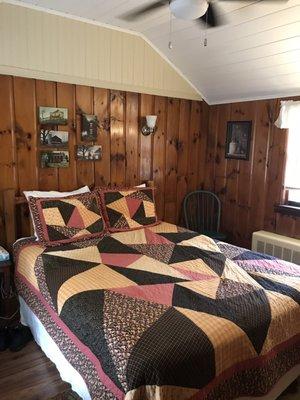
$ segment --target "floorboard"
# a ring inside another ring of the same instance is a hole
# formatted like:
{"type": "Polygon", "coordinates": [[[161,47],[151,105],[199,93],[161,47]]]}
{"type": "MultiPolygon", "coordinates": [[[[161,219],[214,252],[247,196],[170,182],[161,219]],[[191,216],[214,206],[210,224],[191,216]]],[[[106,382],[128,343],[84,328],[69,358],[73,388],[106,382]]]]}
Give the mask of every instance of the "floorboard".
{"type": "Polygon", "coordinates": [[[1,400],[45,400],[70,388],[70,385],[62,381],[58,372],[54,364],[49,360],[35,343],[31,342],[21,352],[13,353],[8,350],[0,353],[0,376],[1,400]]]}

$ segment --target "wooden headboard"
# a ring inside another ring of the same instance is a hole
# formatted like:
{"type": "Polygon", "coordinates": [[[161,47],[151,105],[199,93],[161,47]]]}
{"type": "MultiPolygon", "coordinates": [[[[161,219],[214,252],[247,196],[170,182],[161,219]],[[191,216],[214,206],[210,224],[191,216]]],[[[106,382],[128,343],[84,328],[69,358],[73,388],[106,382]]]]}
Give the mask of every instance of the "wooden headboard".
{"type": "MultiPolygon", "coordinates": [[[[3,192],[3,206],[4,222],[6,242],[7,249],[11,252],[12,251],[13,243],[18,239],[17,230],[17,212],[19,207],[27,204],[27,199],[23,196],[16,196],[16,189],[8,189],[3,192]]],[[[32,233],[33,231],[31,226],[32,233]]]]}
{"type": "MultiPolygon", "coordinates": [[[[5,230],[6,244],[7,250],[12,251],[13,246],[14,242],[18,239],[17,218],[17,214],[19,209],[23,206],[27,206],[27,199],[23,196],[16,195],[16,189],[8,189],[3,191],[3,204],[4,224],[5,230]]],[[[146,185],[149,187],[154,187],[154,181],[145,181],[146,185]]],[[[30,218],[30,231],[33,235],[33,228],[32,223],[30,218]]]]}

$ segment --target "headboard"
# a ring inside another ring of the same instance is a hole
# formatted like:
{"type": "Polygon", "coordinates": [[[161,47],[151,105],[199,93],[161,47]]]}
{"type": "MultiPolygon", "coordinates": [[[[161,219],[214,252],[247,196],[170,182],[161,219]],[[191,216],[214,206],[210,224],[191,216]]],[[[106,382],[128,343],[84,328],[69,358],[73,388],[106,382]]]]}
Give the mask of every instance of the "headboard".
{"type": "MultiPolygon", "coordinates": [[[[16,189],[8,189],[3,191],[3,207],[4,223],[6,242],[7,249],[10,251],[12,250],[13,244],[18,238],[17,231],[17,212],[20,207],[27,204],[27,199],[23,196],[16,196],[16,189]]],[[[31,226],[32,233],[33,231],[31,226]]]]}
{"type": "MultiPolygon", "coordinates": [[[[18,211],[25,206],[27,207],[27,199],[23,196],[16,195],[16,189],[7,189],[3,191],[3,205],[4,225],[6,241],[6,245],[7,249],[11,252],[13,247],[14,242],[18,239],[17,218],[18,211]]],[[[154,182],[149,180],[150,181],[143,182],[149,187],[154,187],[154,182]]],[[[29,217],[30,223],[30,232],[33,233],[33,228],[32,223],[29,217]]]]}

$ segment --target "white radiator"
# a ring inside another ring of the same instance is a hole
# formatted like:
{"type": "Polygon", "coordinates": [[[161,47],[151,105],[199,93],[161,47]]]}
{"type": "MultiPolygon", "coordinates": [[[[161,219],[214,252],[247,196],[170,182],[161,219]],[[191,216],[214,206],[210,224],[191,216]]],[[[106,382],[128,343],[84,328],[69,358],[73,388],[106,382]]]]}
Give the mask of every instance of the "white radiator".
{"type": "Polygon", "coordinates": [[[252,250],[258,252],[269,255],[300,265],[300,240],[284,236],[261,230],[253,233],[252,238],[252,250]]]}

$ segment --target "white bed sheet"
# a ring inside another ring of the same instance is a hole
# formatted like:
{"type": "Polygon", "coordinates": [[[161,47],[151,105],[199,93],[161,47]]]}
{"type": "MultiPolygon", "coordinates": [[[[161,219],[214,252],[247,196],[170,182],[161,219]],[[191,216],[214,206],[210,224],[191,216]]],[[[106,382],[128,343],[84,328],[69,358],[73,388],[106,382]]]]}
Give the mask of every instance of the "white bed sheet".
{"type": "Polygon", "coordinates": [[[62,353],[59,348],[50,336],[40,321],[23,299],[23,298],[19,296],[20,305],[21,323],[26,326],[30,327],[32,333],[36,342],[45,354],[56,366],[63,381],[70,383],[72,390],[78,394],[83,400],[92,400],[87,387],[82,377],[67,360],[62,353]]]}

